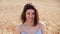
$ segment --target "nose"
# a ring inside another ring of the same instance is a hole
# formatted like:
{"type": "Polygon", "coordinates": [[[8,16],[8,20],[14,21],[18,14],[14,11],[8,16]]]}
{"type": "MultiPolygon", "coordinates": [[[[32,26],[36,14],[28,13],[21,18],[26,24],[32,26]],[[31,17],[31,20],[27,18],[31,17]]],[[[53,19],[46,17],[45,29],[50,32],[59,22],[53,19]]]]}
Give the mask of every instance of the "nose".
{"type": "Polygon", "coordinates": [[[30,14],[30,18],[34,17],[32,16],[34,15],[30,14]]]}

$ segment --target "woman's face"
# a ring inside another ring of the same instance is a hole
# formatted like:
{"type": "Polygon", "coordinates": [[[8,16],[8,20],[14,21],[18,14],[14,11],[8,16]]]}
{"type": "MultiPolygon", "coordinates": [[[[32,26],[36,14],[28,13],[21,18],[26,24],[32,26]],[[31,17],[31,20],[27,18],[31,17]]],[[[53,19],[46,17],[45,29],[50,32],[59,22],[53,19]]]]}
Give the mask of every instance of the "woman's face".
{"type": "Polygon", "coordinates": [[[35,13],[33,9],[28,9],[26,12],[26,20],[30,21],[34,21],[35,13]]]}

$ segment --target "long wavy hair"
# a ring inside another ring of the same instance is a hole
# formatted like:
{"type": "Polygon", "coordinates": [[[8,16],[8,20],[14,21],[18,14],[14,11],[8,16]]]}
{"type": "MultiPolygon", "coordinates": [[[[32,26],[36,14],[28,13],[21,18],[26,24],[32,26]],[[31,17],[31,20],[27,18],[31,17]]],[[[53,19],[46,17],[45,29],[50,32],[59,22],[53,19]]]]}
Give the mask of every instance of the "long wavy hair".
{"type": "Polygon", "coordinates": [[[25,23],[26,19],[26,11],[29,9],[33,9],[35,13],[34,21],[33,26],[36,26],[37,25],[39,20],[38,13],[35,7],[31,4],[26,4],[23,9],[23,11],[21,15],[21,19],[23,24],[25,23]]]}

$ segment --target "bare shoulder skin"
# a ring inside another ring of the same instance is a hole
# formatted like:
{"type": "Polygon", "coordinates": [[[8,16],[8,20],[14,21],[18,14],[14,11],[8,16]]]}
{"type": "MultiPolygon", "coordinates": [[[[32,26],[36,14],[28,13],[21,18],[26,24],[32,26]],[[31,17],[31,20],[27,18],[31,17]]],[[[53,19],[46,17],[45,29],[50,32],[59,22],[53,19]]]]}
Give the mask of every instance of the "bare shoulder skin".
{"type": "Polygon", "coordinates": [[[22,32],[21,28],[21,24],[20,24],[16,26],[16,34],[21,34],[21,30],[22,32]]]}
{"type": "Polygon", "coordinates": [[[30,28],[28,27],[28,31],[26,26],[23,26],[23,28],[21,27],[22,26],[22,24],[21,25],[19,25],[16,27],[16,34],[21,34],[22,31],[22,28],[24,31],[26,31],[26,32],[31,32],[34,33],[37,29],[40,28],[42,32],[42,34],[46,34],[46,25],[42,23],[38,23],[39,26],[36,27],[30,27],[30,28]],[[30,29],[32,29],[30,30],[30,29]],[[31,31],[31,30],[33,30],[31,31]]]}
{"type": "Polygon", "coordinates": [[[42,34],[46,34],[46,25],[43,23],[39,23],[39,26],[42,32],[42,34]]]}
{"type": "Polygon", "coordinates": [[[38,30],[38,26],[34,27],[26,26],[22,24],[20,26],[19,24],[16,28],[16,32],[17,30],[16,34],[21,34],[23,30],[24,31],[27,32],[29,34],[29,33],[33,33],[33,34],[38,30]],[[21,28],[21,26],[22,26],[22,27],[21,28]]]}

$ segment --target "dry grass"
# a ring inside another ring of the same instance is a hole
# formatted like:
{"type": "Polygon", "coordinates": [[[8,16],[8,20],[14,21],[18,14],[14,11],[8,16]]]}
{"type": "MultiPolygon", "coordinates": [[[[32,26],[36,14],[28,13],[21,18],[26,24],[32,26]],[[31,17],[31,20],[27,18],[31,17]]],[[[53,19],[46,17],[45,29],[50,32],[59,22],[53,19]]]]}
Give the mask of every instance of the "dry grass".
{"type": "Polygon", "coordinates": [[[47,34],[60,34],[60,5],[59,7],[60,2],[57,0],[45,0],[47,1],[43,0],[42,1],[40,0],[32,0],[34,1],[30,0],[32,1],[24,0],[19,1],[21,0],[0,0],[0,34],[15,34],[15,33],[16,24],[17,26],[20,22],[20,20],[19,20],[23,7],[26,3],[32,2],[34,6],[38,9],[40,20],[44,22],[46,24],[46,28],[47,30],[46,29],[47,34]],[[21,5],[21,3],[22,3],[22,4],[21,5]]]}

